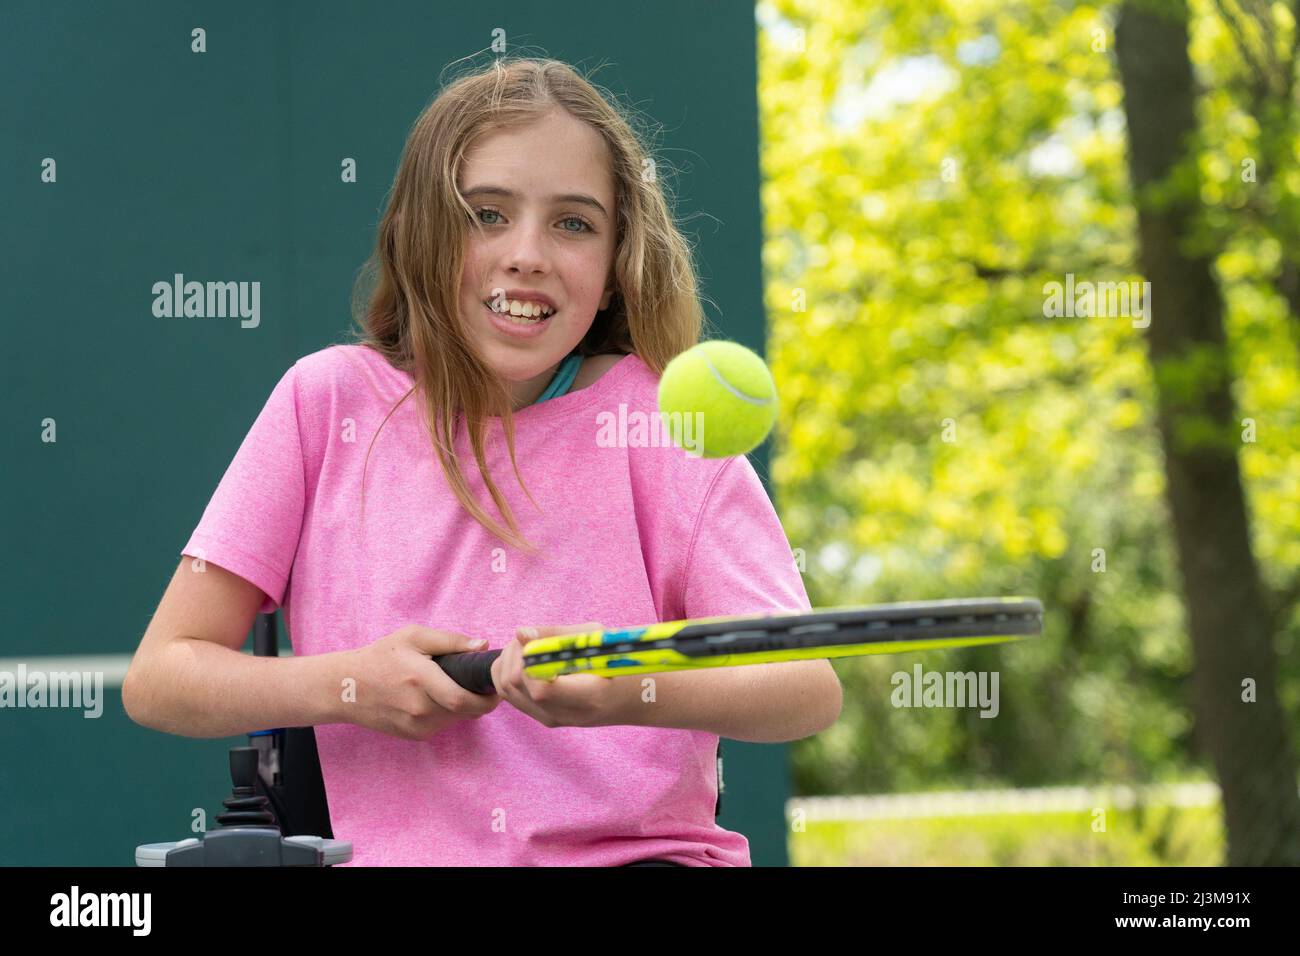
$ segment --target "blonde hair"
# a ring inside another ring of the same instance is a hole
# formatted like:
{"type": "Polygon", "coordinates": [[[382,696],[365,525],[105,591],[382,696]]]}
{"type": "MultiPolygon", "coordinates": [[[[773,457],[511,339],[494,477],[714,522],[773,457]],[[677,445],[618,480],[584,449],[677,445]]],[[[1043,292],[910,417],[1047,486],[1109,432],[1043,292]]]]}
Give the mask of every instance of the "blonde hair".
{"type": "Polygon", "coordinates": [[[559,108],[597,131],[609,148],[615,191],[617,238],[614,259],[614,291],[608,308],[599,312],[577,349],[584,357],[609,352],[633,352],[658,374],[675,355],[698,343],[704,322],[690,247],[677,227],[647,148],[609,97],[567,64],[552,58],[504,57],[447,85],[416,120],[408,136],[372,253],[358,282],[374,277],[373,289],[363,296],[354,289],[353,315],[363,330],[357,342],[378,351],[395,367],[411,374],[415,384],[384,419],[414,393],[423,395],[431,439],[452,490],[471,515],[499,539],[531,553],[537,550],[525,538],[489,472],[484,452],[488,416],[501,418],[515,476],[534,505],[516,464],[510,387],[476,350],[459,317],[459,293],[466,243],[474,215],[457,186],[467,148],[483,133],[524,126],[559,108]],[[506,526],[493,519],[469,491],[453,443],[463,416],[479,471],[506,526]]]}

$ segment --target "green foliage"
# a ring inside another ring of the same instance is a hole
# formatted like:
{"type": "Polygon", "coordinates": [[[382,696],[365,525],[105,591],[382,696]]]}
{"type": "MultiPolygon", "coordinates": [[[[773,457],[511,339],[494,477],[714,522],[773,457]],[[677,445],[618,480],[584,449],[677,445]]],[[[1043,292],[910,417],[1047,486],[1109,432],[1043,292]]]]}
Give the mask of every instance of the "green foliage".
{"type": "MultiPolygon", "coordinates": [[[[1049,282],[1137,282],[1135,213],[1125,165],[1125,133],[1110,6],[1028,0],[936,3],[777,0],[760,4],[760,61],[769,352],[783,407],[771,472],[788,537],[807,557],[805,580],[814,606],[994,594],[1035,594],[1048,609],[1044,641],[1010,647],[836,662],[847,701],[839,725],[795,748],[797,793],[872,792],[988,784],[1040,785],[1088,779],[1154,780],[1194,773],[1204,765],[1193,749],[1187,682],[1191,663],[1164,493],[1154,382],[1140,322],[1130,316],[1052,317],[1043,310],[1049,282]],[[889,676],[920,661],[927,670],[998,670],[1002,703],[996,720],[969,710],[895,708],[889,676]]],[[[1300,326],[1278,289],[1289,254],[1300,261],[1300,172],[1298,135],[1255,120],[1239,53],[1210,3],[1194,3],[1191,50],[1200,84],[1200,133],[1185,166],[1201,175],[1198,242],[1213,253],[1230,339],[1225,353],[1191,355],[1165,368],[1194,408],[1205,383],[1230,375],[1241,426],[1227,435],[1190,413],[1179,431],[1187,442],[1231,443],[1243,464],[1257,558],[1272,587],[1294,580],[1300,568],[1300,326]],[[1259,181],[1243,180],[1253,158],[1259,181]]],[[[1294,716],[1300,695],[1299,623],[1294,616],[1279,640],[1284,698],[1294,716]]],[[[1294,26],[1278,4],[1278,51],[1285,51],[1294,26]]]]}

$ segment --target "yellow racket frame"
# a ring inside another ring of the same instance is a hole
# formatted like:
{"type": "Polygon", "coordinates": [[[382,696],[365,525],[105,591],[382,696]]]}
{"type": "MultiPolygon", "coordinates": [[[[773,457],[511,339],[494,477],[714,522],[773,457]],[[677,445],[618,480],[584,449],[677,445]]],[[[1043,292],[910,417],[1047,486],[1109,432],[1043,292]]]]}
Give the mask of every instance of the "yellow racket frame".
{"type": "MultiPolygon", "coordinates": [[[[609,677],[812,659],[825,659],[1007,643],[1035,637],[1027,634],[987,636],[943,637],[877,641],[830,646],[818,646],[710,656],[689,656],[671,648],[619,651],[568,660],[528,664],[529,658],[552,653],[597,647],[605,643],[605,630],[542,638],[532,641],[524,648],[525,674],[532,679],[551,680],[570,673],[586,673],[609,677]]],[[[640,635],[625,634],[621,639],[647,643],[671,637],[688,626],[746,619],[731,616],[654,623],[645,627],[640,635]]]]}

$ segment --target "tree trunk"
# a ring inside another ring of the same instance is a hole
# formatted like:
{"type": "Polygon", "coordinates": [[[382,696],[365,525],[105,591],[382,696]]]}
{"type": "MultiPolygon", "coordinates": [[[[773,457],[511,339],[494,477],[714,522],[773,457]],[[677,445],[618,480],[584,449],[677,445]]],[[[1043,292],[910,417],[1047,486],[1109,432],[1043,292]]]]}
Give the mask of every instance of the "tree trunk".
{"type": "Polygon", "coordinates": [[[1186,243],[1199,200],[1200,181],[1193,163],[1183,163],[1181,186],[1170,202],[1157,204],[1146,199],[1146,187],[1165,181],[1176,164],[1187,157],[1196,123],[1185,5],[1180,0],[1128,1],[1122,7],[1116,33],[1116,51],[1123,88],[1129,140],[1129,166],[1138,213],[1141,267],[1151,285],[1148,349],[1157,380],[1159,427],[1165,459],[1166,480],[1194,658],[1191,689],[1198,744],[1213,762],[1221,785],[1230,865],[1300,865],[1300,813],[1296,761],[1278,694],[1272,618],[1252,550],[1247,512],[1238,463],[1241,430],[1233,406],[1221,300],[1207,255],[1188,253],[1186,243]],[[1192,357],[1209,358],[1194,388],[1167,375],[1172,368],[1187,370],[1192,357]]]}

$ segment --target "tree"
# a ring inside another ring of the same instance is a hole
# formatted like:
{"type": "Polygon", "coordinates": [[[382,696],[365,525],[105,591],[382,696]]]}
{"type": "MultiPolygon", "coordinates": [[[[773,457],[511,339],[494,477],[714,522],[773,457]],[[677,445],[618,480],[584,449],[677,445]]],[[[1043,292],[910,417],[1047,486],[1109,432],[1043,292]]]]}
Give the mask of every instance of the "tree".
{"type": "Polygon", "coordinates": [[[1137,206],[1141,264],[1153,291],[1148,343],[1158,391],[1158,416],[1171,513],[1194,653],[1192,702],[1199,737],[1214,762],[1222,791],[1232,865],[1300,865],[1300,798],[1297,794],[1297,769],[1279,699],[1273,621],[1255,561],[1237,455],[1239,441],[1221,297],[1212,272],[1213,255],[1186,249],[1197,214],[1201,187],[1193,145],[1197,127],[1185,5],[1179,0],[1130,0],[1123,6],[1116,32],[1116,53],[1124,87],[1131,173],[1137,206]]]}

